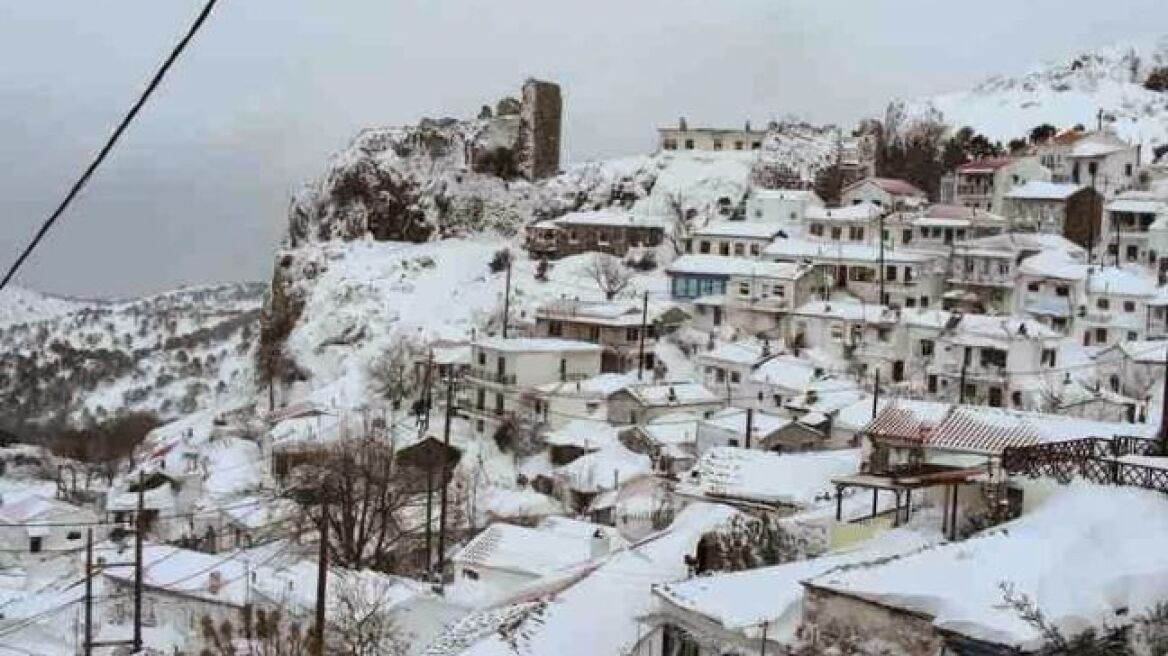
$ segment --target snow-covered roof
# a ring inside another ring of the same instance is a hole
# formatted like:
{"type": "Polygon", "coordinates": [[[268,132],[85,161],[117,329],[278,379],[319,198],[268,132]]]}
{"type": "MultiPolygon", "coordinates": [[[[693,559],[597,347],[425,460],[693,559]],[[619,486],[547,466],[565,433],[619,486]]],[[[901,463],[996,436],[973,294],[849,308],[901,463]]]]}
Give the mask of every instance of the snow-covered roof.
{"type": "Polygon", "coordinates": [[[819,197],[813,190],[791,189],[755,189],[750,192],[754,197],[779,200],[811,201],[822,203],[819,197]]]}
{"type": "Polygon", "coordinates": [[[805,213],[805,220],[868,221],[878,219],[883,212],[882,208],[869,202],[861,202],[856,204],[833,208],[816,206],[808,208],[805,213]]]}
{"type": "Polygon", "coordinates": [[[794,644],[802,619],[803,581],[841,567],[915,551],[930,544],[930,539],[923,534],[901,529],[885,533],[853,550],[763,568],[691,578],[683,581],[654,586],[654,593],[673,606],[708,618],[727,630],[740,632],[749,639],[760,639],[765,622],[768,640],[784,644],[794,644]]]}
{"type": "Polygon", "coordinates": [[[504,338],[492,337],[477,340],[474,346],[498,351],[519,353],[526,352],[598,352],[602,350],[601,346],[587,342],[553,338],[504,338]]]}
{"type": "Polygon", "coordinates": [[[960,252],[972,251],[985,252],[993,252],[1008,251],[1012,252],[1053,250],[1061,251],[1081,260],[1085,258],[1086,252],[1084,248],[1060,235],[1045,233],[1012,232],[996,235],[964,240],[955,243],[955,249],[960,252]]]}
{"type": "Polygon", "coordinates": [[[1062,338],[1061,334],[1033,319],[1023,316],[997,316],[952,312],[941,310],[906,310],[903,315],[906,325],[943,330],[943,335],[958,343],[970,343],[969,339],[987,338],[996,342],[1006,342],[1014,340],[1056,340],[1062,338]]]}
{"type": "Polygon", "coordinates": [[[592,558],[593,546],[591,535],[581,536],[568,531],[533,528],[504,523],[493,523],[451,558],[458,566],[477,566],[533,576],[543,576],[584,562],[592,558]]]}
{"type": "Polygon", "coordinates": [[[1018,267],[1019,274],[1023,275],[1072,281],[1083,280],[1087,275],[1090,266],[1060,250],[1047,250],[1026,258],[1018,267]]]}
{"type": "MultiPolygon", "coordinates": [[[[1008,447],[1030,446],[1042,443],[1086,438],[1147,437],[1155,433],[1158,427],[1145,424],[1097,421],[1053,414],[1024,412],[981,406],[961,406],[940,402],[898,401],[882,404],[876,418],[865,426],[864,431],[885,439],[947,450],[986,455],[996,454],[1008,447]]],[[[844,411],[850,419],[863,414],[862,406],[844,411]]],[[[867,408],[870,414],[870,399],[867,408]]]]}
{"type": "Polygon", "coordinates": [[[592,493],[613,489],[624,482],[651,472],[652,462],[648,456],[632,452],[619,443],[588,453],[566,465],[555,468],[555,475],[571,489],[579,492],[592,493]]]}
{"type": "Polygon", "coordinates": [[[1006,223],[1006,217],[986,211],[959,205],[943,204],[934,204],[925,210],[920,218],[925,219],[945,219],[962,220],[974,222],[982,221],[988,223],[1006,223]]]}
{"type": "Polygon", "coordinates": [[[1054,625],[1069,633],[1138,616],[1168,595],[1168,565],[1154,546],[1168,541],[1168,501],[1159,493],[1126,487],[1096,486],[1080,482],[1059,488],[1037,508],[995,530],[962,541],[926,548],[904,557],[878,559],[862,565],[837,568],[807,581],[809,585],[874,602],[927,618],[937,627],[986,642],[1031,650],[1044,642],[1041,633],[1004,600],[1004,585],[1033,602],[1054,625]]]}
{"type": "Polygon", "coordinates": [[[1085,139],[1077,142],[1068,154],[1068,157],[1075,158],[1091,158],[1100,157],[1125,150],[1129,149],[1128,145],[1116,143],[1105,143],[1089,139],[1085,139]]]}
{"type": "MultiPolygon", "coordinates": [[[[739,408],[728,408],[718,412],[703,420],[702,424],[739,434],[745,434],[747,419],[747,412],[739,408]]],[[[785,417],[781,417],[760,411],[755,411],[753,415],[751,430],[752,439],[759,438],[764,438],[792,424],[793,420],[785,417]]]]}
{"type": "MultiPolygon", "coordinates": [[[[237,552],[224,559],[224,554],[211,554],[165,545],[148,545],[143,547],[143,586],[224,604],[241,606],[248,602],[246,573],[248,566],[246,556],[237,552]]],[[[133,566],[106,566],[101,572],[107,577],[124,583],[132,583],[135,579],[133,566]]]]}
{"type": "Polygon", "coordinates": [[[1158,292],[1156,279],[1145,271],[1142,267],[1129,266],[1125,267],[1116,267],[1092,267],[1087,277],[1087,289],[1088,293],[1131,296],[1155,296],[1158,292]]]}
{"type": "Polygon", "coordinates": [[[646,319],[650,322],[654,322],[668,312],[678,307],[672,303],[650,303],[646,311],[639,302],[604,301],[585,301],[564,298],[551,301],[537,308],[535,312],[537,317],[563,320],[619,327],[632,327],[641,325],[643,311],[647,315],[646,319]]]}
{"type": "Polygon", "coordinates": [[[1070,183],[1056,183],[1044,181],[1032,180],[1013,188],[1004,195],[1007,199],[1035,200],[1064,200],[1086,187],[1070,183]]]}
{"type": "Polygon", "coordinates": [[[1144,364],[1163,364],[1168,356],[1168,340],[1141,340],[1137,341],[1120,341],[1114,347],[1122,352],[1124,356],[1133,361],[1144,364]]]}
{"type": "Polygon", "coordinates": [[[882,305],[862,303],[853,301],[824,301],[818,300],[805,303],[792,311],[793,315],[833,318],[870,323],[896,323],[898,317],[896,312],[882,305]]]}
{"type": "Polygon", "coordinates": [[[617,442],[616,428],[600,422],[589,420],[574,419],[560,428],[548,432],[544,437],[544,442],[550,446],[575,446],[589,451],[593,451],[614,446],[617,442]]]}
{"type": "Polygon", "coordinates": [[[762,239],[768,240],[772,239],[782,231],[781,227],[771,223],[739,221],[724,221],[708,225],[692,233],[692,237],[722,237],[729,238],[762,239]]]}
{"type": "MultiPolygon", "coordinates": [[[[763,250],[765,256],[779,260],[808,259],[875,263],[881,259],[880,249],[876,246],[845,242],[808,240],[791,238],[778,238],[763,250]]],[[[883,258],[886,263],[923,263],[934,259],[929,255],[885,248],[883,258]]]]}
{"type": "Polygon", "coordinates": [[[656,442],[663,445],[685,445],[695,443],[697,424],[703,418],[701,414],[690,412],[678,412],[664,415],[655,419],[640,427],[640,430],[656,442]]]}
{"type": "Polygon", "coordinates": [[[692,381],[680,381],[663,383],[648,383],[627,386],[626,391],[644,407],[661,407],[711,404],[720,402],[720,398],[700,383],[692,381]]]}
{"type": "Polygon", "coordinates": [[[1110,201],[1105,205],[1105,209],[1110,212],[1138,213],[1143,214],[1159,214],[1168,212],[1168,203],[1149,194],[1142,192],[1135,194],[1126,191],[1110,201]]]}
{"type": "Polygon", "coordinates": [[[660,218],[624,212],[609,210],[574,212],[552,220],[553,224],[562,225],[624,227],[664,227],[664,222],[660,218]]]}
{"type": "Polygon", "coordinates": [[[677,488],[679,493],[712,497],[728,497],[764,503],[800,506],[809,506],[831,491],[830,479],[857,472],[861,455],[858,449],[783,454],[733,447],[715,447],[703,454],[693,468],[682,476],[677,488]]]}
{"type": "Polygon", "coordinates": [[[0,524],[9,525],[17,525],[32,522],[45,521],[50,518],[60,516],[70,515],[93,516],[92,511],[34,492],[25,494],[5,495],[0,510],[0,524]]]}
{"type": "Polygon", "coordinates": [[[606,373],[582,380],[562,382],[558,381],[537,386],[535,390],[549,395],[585,398],[605,399],[612,394],[625,388],[637,382],[636,372],[627,373],[606,373]]]}
{"type": "Polygon", "coordinates": [[[815,378],[817,366],[813,363],[798,357],[786,355],[780,355],[760,365],[752,372],[750,377],[752,382],[776,386],[789,390],[800,392],[806,389],[815,378]]]}
{"type": "Polygon", "coordinates": [[[801,277],[808,271],[806,267],[790,263],[765,262],[746,258],[699,254],[682,255],[664,269],[670,274],[713,275],[729,276],[734,275],[795,280],[801,277]]]}
{"type": "Polygon", "coordinates": [[[695,359],[754,366],[766,357],[761,346],[751,342],[726,342],[720,341],[715,344],[713,349],[696,354],[695,359]]]}

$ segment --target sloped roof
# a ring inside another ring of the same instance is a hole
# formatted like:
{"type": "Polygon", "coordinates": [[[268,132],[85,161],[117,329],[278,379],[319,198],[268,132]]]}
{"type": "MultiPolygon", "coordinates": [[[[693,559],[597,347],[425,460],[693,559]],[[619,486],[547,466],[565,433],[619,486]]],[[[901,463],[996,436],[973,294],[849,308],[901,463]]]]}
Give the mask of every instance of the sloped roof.
{"type": "Polygon", "coordinates": [[[958,166],[958,171],[965,173],[988,172],[996,171],[1012,163],[1014,160],[1008,157],[999,157],[995,158],[989,158],[977,159],[958,166]]]}
{"type": "Polygon", "coordinates": [[[1030,200],[1064,200],[1087,187],[1070,183],[1056,183],[1044,181],[1031,180],[1010,190],[1004,197],[1011,199],[1030,200]]]}
{"type": "Polygon", "coordinates": [[[904,196],[927,197],[924,192],[910,183],[901,179],[881,177],[868,177],[850,185],[843,190],[845,193],[854,188],[870,183],[875,185],[891,195],[904,196]]]}
{"type": "Polygon", "coordinates": [[[477,536],[451,559],[455,562],[537,576],[542,576],[589,560],[592,556],[591,537],[581,537],[568,532],[535,529],[506,523],[494,523],[477,536]]]}
{"type": "Polygon", "coordinates": [[[764,262],[745,258],[700,254],[692,254],[679,257],[666,267],[666,272],[672,274],[713,275],[738,275],[797,280],[809,270],[805,267],[792,263],[764,262]]]}

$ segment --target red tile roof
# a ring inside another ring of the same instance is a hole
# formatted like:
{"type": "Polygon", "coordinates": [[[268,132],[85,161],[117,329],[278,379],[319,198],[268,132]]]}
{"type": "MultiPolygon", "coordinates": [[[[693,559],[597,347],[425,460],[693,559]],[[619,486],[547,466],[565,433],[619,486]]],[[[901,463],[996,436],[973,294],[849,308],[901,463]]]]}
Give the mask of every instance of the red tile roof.
{"type": "Polygon", "coordinates": [[[1070,145],[1075,143],[1088,134],[1084,131],[1067,130],[1051,138],[1053,142],[1062,145],[1070,145]]]}
{"type": "Polygon", "coordinates": [[[974,160],[961,165],[957,169],[962,172],[991,171],[995,171],[1011,163],[1013,160],[1008,157],[1001,157],[999,158],[986,158],[974,160]]]}
{"type": "Polygon", "coordinates": [[[850,189],[869,182],[873,183],[889,194],[901,196],[915,196],[926,197],[925,193],[907,181],[893,178],[869,177],[852,184],[848,186],[845,190],[850,189]]]}
{"type": "Polygon", "coordinates": [[[1001,453],[1006,447],[1029,446],[1039,443],[1040,436],[1036,428],[1020,418],[1013,418],[989,416],[974,409],[953,407],[939,423],[933,423],[922,419],[910,409],[888,406],[866,427],[865,432],[872,437],[897,442],[949,450],[987,454],[1001,453]]]}

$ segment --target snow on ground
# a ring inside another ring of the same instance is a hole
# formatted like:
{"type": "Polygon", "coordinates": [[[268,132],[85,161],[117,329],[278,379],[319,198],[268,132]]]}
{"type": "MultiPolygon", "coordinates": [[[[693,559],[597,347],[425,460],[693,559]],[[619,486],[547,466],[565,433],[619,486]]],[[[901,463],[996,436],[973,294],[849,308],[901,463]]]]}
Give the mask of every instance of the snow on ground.
{"type": "Polygon", "coordinates": [[[855,473],[859,468],[860,450],[856,449],[787,454],[781,454],[730,447],[716,447],[704,453],[690,472],[683,474],[677,489],[679,493],[686,494],[749,499],[764,502],[798,506],[810,506],[823,498],[825,493],[831,491],[830,478],[855,473]]]}
{"type": "Polygon", "coordinates": [[[1058,489],[1033,511],[988,533],[960,542],[929,548],[900,558],[832,571],[811,580],[814,585],[932,617],[934,625],[994,643],[1032,648],[1041,640],[1035,629],[1004,604],[1003,586],[1010,586],[1036,603],[1050,620],[1070,635],[1089,626],[1135,617],[1150,606],[1168,598],[1168,570],[1158,548],[1168,540],[1168,502],[1162,494],[1137,489],[1099,486],[1078,482],[1058,489]]]}
{"type": "Polygon", "coordinates": [[[69,313],[85,305],[84,303],[47,295],[19,287],[9,287],[0,291],[0,325],[23,323],[52,319],[69,313]]]}

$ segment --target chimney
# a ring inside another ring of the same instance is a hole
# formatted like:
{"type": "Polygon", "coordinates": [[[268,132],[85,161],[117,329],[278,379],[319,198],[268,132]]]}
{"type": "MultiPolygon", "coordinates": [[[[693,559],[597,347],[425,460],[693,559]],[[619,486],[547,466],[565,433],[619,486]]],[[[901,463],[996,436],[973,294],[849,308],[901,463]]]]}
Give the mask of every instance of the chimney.
{"type": "Polygon", "coordinates": [[[212,594],[218,594],[222,586],[222,576],[219,570],[215,570],[209,573],[207,583],[207,590],[212,594]]]}
{"type": "Polygon", "coordinates": [[[591,558],[597,558],[609,554],[610,546],[608,539],[598,527],[591,538],[590,551],[591,558]]]}
{"type": "Polygon", "coordinates": [[[749,120],[749,119],[745,121],[744,131],[746,132],[750,132],[751,130],[751,124],[749,120]]]}
{"type": "Polygon", "coordinates": [[[678,399],[675,389],[671,384],[668,389],[668,401],[671,403],[676,403],[678,399]]]}
{"type": "Polygon", "coordinates": [[[684,116],[679,118],[679,123],[678,123],[680,131],[684,132],[688,130],[686,120],[684,116]]]}
{"type": "Polygon", "coordinates": [[[771,354],[770,344],[768,339],[764,339],[762,344],[762,348],[761,353],[762,358],[769,358],[771,354]]]}

